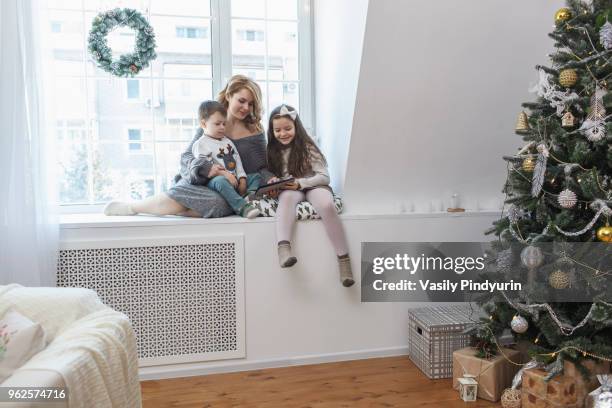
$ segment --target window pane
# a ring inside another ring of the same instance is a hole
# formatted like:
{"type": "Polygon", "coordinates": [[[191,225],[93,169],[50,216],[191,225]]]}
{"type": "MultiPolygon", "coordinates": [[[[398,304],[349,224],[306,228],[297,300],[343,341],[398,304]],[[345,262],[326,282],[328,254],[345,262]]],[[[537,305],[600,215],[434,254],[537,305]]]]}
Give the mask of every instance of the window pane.
{"type": "Polygon", "coordinates": [[[212,79],[212,66],[209,64],[202,64],[182,63],[178,64],[169,62],[164,64],[162,68],[162,74],[164,77],[179,78],[201,78],[212,79]]]}
{"type": "Polygon", "coordinates": [[[207,80],[164,80],[163,85],[163,99],[165,108],[164,113],[166,118],[181,119],[191,119],[196,117],[198,107],[201,102],[205,100],[212,99],[212,82],[207,80]]]}
{"type": "Polygon", "coordinates": [[[270,104],[270,109],[271,109],[282,104],[288,104],[294,107],[299,111],[299,88],[297,83],[293,82],[282,83],[278,83],[270,82],[269,84],[270,104]]]}
{"type": "Polygon", "coordinates": [[[52,84],[50,98],[54,103],[50,108],[50,112],[56,120],[60,121],[65,120],[81,120],[83,124],[86,122],[87,112],[94,109],[94,100],[87,100],[86,86],[86,82],[83,78],[57,77],[52,84]]]}
{"type": "Polygon", "coordinates": [[[127,98],[130,99],[139,99],[140,97],[140,84],[139,80],[135,79],[128,79],[127,81],[126,79],[127,85],[127,98]]]}
{"type": "Polygon", "coordinates": [[[50,48],[50,55],[52,55],[55,71],[57,75],[65,75],[61,66],[57,63],[64,63],[74,62],[80,64],[80,74],[83,74],[83,65],[82,67],[84,44],[82,14],[81,12],[63,11],[49,11],[48,16],[49,20],[44,32],[48,40],[46,43],[50,48]]]}
{"type": "Polygon", "coordinates": [[[158,56],[155,62],[158,67],[169,61],[173,62],[194,63],[194,58],[196,58],[197,63],[202,64],[210,65],[211,41],[210,21],[205,18],[177,17],[169,17],[151,16],[151,23],[156,34],[157,52],[158,56]]]}
{"type": "Polygon", "coordinates": [[[204,0],[150,0],[151,7],[150,5],[151,14],[183,15],[188,16],[210,16],[210,0],[204,0]]]}
{"type": "Polygon", "coordinates": [[[265,81],[266,77],[266,73],[264,69],[258,69],[254,68],[250,69],[248,68],[244,68],[234,67],[233,71],[233,75],[239,74],[244,75],[248,77],[257,81],[265,81]]]}
{"type": "Polygon", "coordinates": [[[152,143],[129,143],[103,143],[95,145],[95,150],[92,173],[93,178],[94,202],[104,202],[114,199],[134,200],[144,198],[154,194],[154,152],[152,143]],[[130,149],[130,145],[139,145],[139,149],[130,149]]]}
{"type": "Polygon", "coordinates": [[[266,54],[265,39],[265,22],[259,21],[234,19],[232,22],[232,53],[233,69],[237,69],[251,71],[265,69],[264,60],[266,54]],[[251,33],[261,33],[260,35],[256,34],[248,34],[251,33]],[[261,37],[261,42],[257,39],[261,37]],[[253,41],[248,39],[253,37],[253,41]]]}
{"type": "Polygon", "coordinates": [[[169,140],[180,141],[184,143],[186,148],[188,142],[190,142],[196,133],[199,127],[199,122],[196,116],[197,114],[197,105],[193,110],[192,117],[187,118],[175,118],[161,117],[156,119],[156,141],[165,141],[169,140]]]}
{"type": "Polygon", "coordinates": [[[267,0],[267,18],[274,19],[286,19],[297,20],[297,14],[298,0],[267,0]]]}
{"type": "Polygon", "coordinates": [[[129,8],[136,9],[146,16],[146,10],[149,4],[149,0],[83,0],[84,5],[86,10],[96,12],[96,14],[115,8],[129,8]]]}
{"type": "Polygon", "coordinates": [[[60,181],[59,186],[59,193],[60,203],[65,204],[80,204],[88,202],[88,153],[86,143],[78,141],[84,139],[85,132],[84,127],[81,127],[82,137],[71,137],[67,134],[74,133],[74,127],[72,133],[67,129],[66,122],[62,122],[58,127],[58,133],[63,134],[56,146],[57,162],[57,176],[60,181]]]}
{"type": "Polygon", "coordinates": [[[183,152],[188,146],[188,142],[171,142],[169,143],[158,143],[156,149],[156,162],[158,186],[158,191],[166,191],[173,183],[175,175],[179,173],[180,165],[180,157],[183,152]]]}
{"type": "Polygon", "coordinates": [[[231,11],[232,17],[265,18],[265,5],[264,0],[231,0],[231,11]]]}
{"type": "Polygon", "coordinates": [[[135,100],[126,99],[126,80],[119,78],[112,79],[101,79],[93,80],[89,92],[96,96],[96,109],[90,110],[90,117],[96,119],[94,132],[97,140],[105,142],[115,142],[128,141],[127,129],[151,129],[151,110],[157,110],[161,109],[159,86],[159,81],[151,81],[150,79],[132,80],[127,81],[139,81],[139,98],[135,100]]]}
{"type": "Polygon", "coordinates": [[[47,4],[49,8],[54,8],[81,10],[82,1],[80,0],[47,0],[47,4]]]}
{"type": "Polygon", "coordinates": [[[298,46],[297,23],[275,22],[268,22],[268,68],[271,72],[269,74],[269,79],[294,80],[298,79],[299,66],[298,65],[298,46]]]}

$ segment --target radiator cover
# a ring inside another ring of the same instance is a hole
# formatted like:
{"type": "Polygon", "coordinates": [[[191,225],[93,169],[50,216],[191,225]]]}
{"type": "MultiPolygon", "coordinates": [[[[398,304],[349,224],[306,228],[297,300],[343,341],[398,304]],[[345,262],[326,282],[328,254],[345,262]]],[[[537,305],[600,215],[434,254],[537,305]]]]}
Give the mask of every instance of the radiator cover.
{"type": "Polygon", "coordinates": [[[85,241],[63,243],[60,251],[57,275],[58,286],[88,288],[96,291],[104,303],[129,317],[137,336],[140,365],[145,366],[238,358],[245,357],[244,264],[243,235],[190,239],[180,238],[85,241]]]}

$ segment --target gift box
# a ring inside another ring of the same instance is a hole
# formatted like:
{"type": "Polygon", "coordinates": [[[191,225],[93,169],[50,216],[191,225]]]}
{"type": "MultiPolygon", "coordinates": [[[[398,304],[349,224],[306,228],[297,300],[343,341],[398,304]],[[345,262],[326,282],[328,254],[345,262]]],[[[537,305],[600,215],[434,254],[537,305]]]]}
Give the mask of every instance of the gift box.
{"type": "Polygon", "coordinates": [[[507,358],[507,360],[501,353],[490,359],[482,359],[475,356],[476,352],[475,348],[468,347],[458,350],[453,353],[453,386],[456,390],[459,385],[459,378],[467,376],[474,377],[478,384],[478,390],[477,397],[494,402],[499,401],[504,390],[510,386],[515,375],[521,367],[511,363],[508,359],[518,364],[521,364],[521,355],[520,351],[505,348],[501,349],[507,358]]]}
{"type": "Polygon", "coordinates": [[[549,375],[546,371],[539,369],[526,370],[523,375],[522,402],[522,408],[538,408],[542,407],[555,408],[583,408],[587,406],[588,400],[588,394],[599,386],[596,374],[608,373],[610,369],[609,363],[597,363],[591,360],[587,360],[582,363],[591,373],[590,379],[585,379],[581,373],[573,363],[569,362],[565,362],[563,375],[558,375],[547,381],[544,379],[549,375]]]}
{"type": "Polygon", "coordinates": [[[466,347],[470,341],[470,335],[465,333],[466,328],[478,320],[479,315],[474,315],[472,309],[468,306],[441,306],[412,309],[409,312],[409,330],[408,334],[409,344],[409,357],[419,369],[423,371],[428,378],[432,379],[451,378],[453,374],[453,358],[452,353],[456,350],[466,347]]]}

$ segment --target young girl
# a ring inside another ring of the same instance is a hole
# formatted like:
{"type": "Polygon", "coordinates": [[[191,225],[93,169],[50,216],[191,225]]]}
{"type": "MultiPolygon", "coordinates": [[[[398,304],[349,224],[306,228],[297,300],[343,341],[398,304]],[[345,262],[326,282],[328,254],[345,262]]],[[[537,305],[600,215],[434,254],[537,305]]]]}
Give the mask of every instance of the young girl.
{"type": "Polygon", "coordinates": [[[354,281],[351,269],[346,238],[341,222],[334,205],[326,161],[322,153],[307,133],[295,109],[285,104],[271,111],[268,129],[268,168],[276,177],[295,177],[295,182],[287,186],[280,192],[277,213],[277,227],[278,253],[280,266],[284,268],[294,265],[298,260],[292,255],[290,242],[295,220],[295,209],[298,203],[305,199],[311,202],[321,219],[338,258],[341,284],[346,287],[353,285],[354,281]]]}
{"type": "Polygon", "coordinates": [[[201,103],[199,110],[200,124],[203,130],[203,135],[193,144],[192,151],[194,157],[211,161],[223,166],[222,174],[214,177],[208,181],[207,186],[221,195],[233,209],[235,213],[250,219],[259,216],[259,210],[242,198],[249,192],[254,192],[259,186],[262,177],[256,173],[247,175],[243,168],[242,162],[235,145],[225,134],[225,128],[227,116],[227,109],[220,103],[216,101],[206,101],[201,103]]]}

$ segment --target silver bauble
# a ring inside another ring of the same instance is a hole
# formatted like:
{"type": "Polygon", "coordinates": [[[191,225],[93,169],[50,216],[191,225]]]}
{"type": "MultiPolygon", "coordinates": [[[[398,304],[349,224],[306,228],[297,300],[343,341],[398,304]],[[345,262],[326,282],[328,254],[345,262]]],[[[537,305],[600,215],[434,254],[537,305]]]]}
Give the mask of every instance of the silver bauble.
{"type": "Polygon", "coordinates": [[[517,316],[514,316],[511,322],[511,327],[513,331],[519,334],[522,334],[526,332],[528,328],[528,324],[527,320],[523,317],[519,315],[515,315],[517,316]]]}
{"type": "Polygon", "coordinates": [[[594,408],[612,408],[612,390],[608,388],[603,391],[596,397],[595,401],[594,408]]]}
{"type": "Polygon", "coordinates": [[[561,207],[567,209],[573,208],[576,205],[577,201],[577,196],[574,192],[569,189],[565,189],[559,194],[558,198],[558,202],[561,207]]]}
{"type": "Polygon", "coordinates": [[[530,269],[534,269],[538,267],[543,263],[544,259],[544,255],[539,247],[531,246],[526,246],[521,252],[521,260],[526,267],[530,269]]]}

